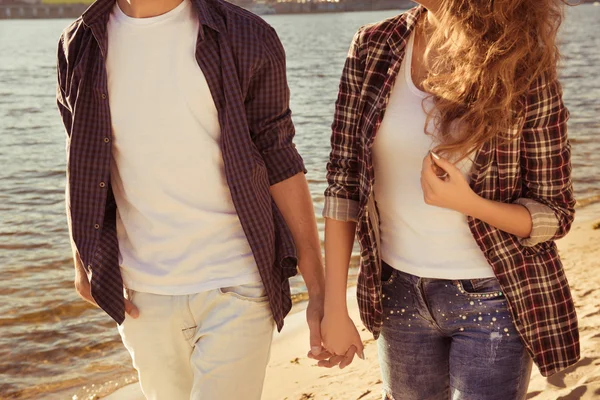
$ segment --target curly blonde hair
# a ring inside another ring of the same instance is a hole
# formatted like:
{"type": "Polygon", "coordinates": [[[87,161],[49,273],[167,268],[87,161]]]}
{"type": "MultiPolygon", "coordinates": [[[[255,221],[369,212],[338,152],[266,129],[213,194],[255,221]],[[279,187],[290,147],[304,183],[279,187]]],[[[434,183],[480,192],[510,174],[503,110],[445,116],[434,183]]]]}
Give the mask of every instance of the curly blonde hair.
{"type": "Polygon", "coordinates": [[[435,150],[445,155],[461,159],[477,149],[495,136],[504,139],[512,139],[508,133],[521,119],[524,113],[523,100],[533,83],[542,77],[549,81],[557,79],[557,64],[560,56],[556,41],[558,29],[563,21],[565,0],[441,0],[439,9],[435,15],[439,25],[430,38],[428,48],[439,49],[434,61],[429,61],[426,52],[425,59],[430,72],[423,83],[425,90],[431,94],[436,105],[435,112],[429,111],[429,122],[433,120],[438,144],[435,150]],[[452,127],[460,127],[460,134],[452,133],[452,127]]]}

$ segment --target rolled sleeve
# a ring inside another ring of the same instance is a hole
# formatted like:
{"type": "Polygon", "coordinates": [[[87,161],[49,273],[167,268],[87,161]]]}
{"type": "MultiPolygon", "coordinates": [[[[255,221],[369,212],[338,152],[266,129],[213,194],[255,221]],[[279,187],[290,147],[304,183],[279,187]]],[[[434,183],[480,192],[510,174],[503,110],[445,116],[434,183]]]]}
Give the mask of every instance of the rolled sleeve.
{"type": "Polygon", "coordinates": [[[534,200],[526,198],[519,198],[514,203],[524,206],[530,213],[532,220],[532,230],[530,236],[527,238],[520,238],[520,241],[523,246],[530,247],[549,240],[555,236],[559,228],[558,220],[554,211],[549,207],[534,200]]]}
{"type": "Polygon", "coordinates": [[[360,174],[358,125],[364,69],[364,53],[361,49],[363,30],[362,28],[354,35],[344,66],[339,86],[338,97],[336,102],[334,120],[332,124],[331,145],[330,157],[327,166],[327,176],[328,186],[325,192],[325,204],[323,216],[331,219],[343,221],[356,221],[359,213],[359,201],[360,174]]]}
{"type": "Polygon", "coordinates": [[[303,160],[294,145],[278,149],[275,151],[263,152],[262,157],[268,170],[270,186],[275,184],[286,180],[300,173],[306,173],[306,171],[303,160]]]}
{"type": "Polygon", "coordinates": [[[323,217],[334,220],[345,222],[353,221],[358,222],[359,206],[359,202],[354,200],[327,196],[325,199],[325,203],[323,211],[323,217]]]}
{"type": "Polygon", "coordinates": [[[521,167],[523,190],[521,197],[514,202],[528,208],[532,219],[532,231],[529,238],[521,239],[522,245],[529,246],[558,239],[565,236],[569,231],[575,216],[573,189],[571,175],[571,149],[567,133],[567,124],[569,113],[562,100],[562,90],[558,80],[548,80],[542,77],[534,85],[528,96],[521,142],[521,167]]]}
{"type": "Polygon", "coordinates": [[[290,95],[286,75],[286,58],[284,49],[275,31],[270,27],[262,39],[263,56],[260,61],[260,65],[252,76],[246,98],[246,112],[251,136],[267,168],[270,184],[273,185],[300,173],[306,172],[303,161],[293,142],[295,131],[289,106],[290,95]]]}

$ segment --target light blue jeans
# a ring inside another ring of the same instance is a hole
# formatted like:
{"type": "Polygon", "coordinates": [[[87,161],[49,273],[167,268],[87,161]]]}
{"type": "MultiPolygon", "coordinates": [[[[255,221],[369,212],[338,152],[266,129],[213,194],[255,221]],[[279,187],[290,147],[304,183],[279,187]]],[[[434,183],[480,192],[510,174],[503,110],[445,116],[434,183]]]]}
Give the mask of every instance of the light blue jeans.
{"type": "Polygon", "coordinates": [[[395,270],[384,263],[382,276],[383,284],[384,325],[378,343],[384,390],[383,399],[404,400],[525,400],[531,372],[532,361],[521,341],[512,321],[504,295],[496,278],[453,281],[421,278],[395,270]]]}

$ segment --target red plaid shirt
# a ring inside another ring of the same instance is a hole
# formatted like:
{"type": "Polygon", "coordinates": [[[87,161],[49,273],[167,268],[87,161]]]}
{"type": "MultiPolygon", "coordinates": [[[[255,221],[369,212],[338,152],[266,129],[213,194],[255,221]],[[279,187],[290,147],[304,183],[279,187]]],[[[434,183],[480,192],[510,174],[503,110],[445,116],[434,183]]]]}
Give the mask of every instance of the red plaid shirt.
{"type": "MultiPolygon", "coordinates": [[[[304,171],[303,162],[293,143],[294,129],[289,108],[289,92],[286,80],[286,67],[284,50],[274,30],[261,19],[242,9],[221,0],[193,0],[200,22],[196,51],[196,59],[206,78],[217,108],[221,130],[221,147],[226,178],[238,216],[251,248],[269,299],[275,321],[281,330],[284,317],[291,308],[289,277],[296,274],[296,252],[291,235],[270,194],[270,186],[304,171]]],[[[67,132],[67,213],[74,251],[91,275],[92,295],[100,307],[120,324],[124,319],[123,285],[118,262],[119,251],[116,230],[116,205],[110,183],[111,146],[112,132],[105,63],[108,43],[106,25],[115,0],[97,0],[83,15],[66,29],[59,40],[57,104],[67,132]]]]}
{"type": "MultiPolygon", "coordinates": [[[[570,147],[567,137],[568,110],[563,105],[560,84],[540,79],[531,89],[525,100],[525,115],[521,125],[513,129],[519,138],[508,143],[493,140],[478,150],[470,178],[470,186],[481,197],[501,202],[523,204],[530,212],[534,223],[530,238],[520,239],[476,219],[467,218],[474,238],[493,269],[505,293],[514,323],[528,351],[545,377],[574,364],[579,358],[579,339],[575,309],[554,240],[567,235],[574,217],[574,202],[571,178],[570,147]]],[[[379,251],[379,218],[373,195],[374,174],[372,153],[373,141],[382,120],[393,84],[399,71],[409,37],[424,8],[417,7],[401,15],[379,23],[361,28],[355,36],[343,71],[332,131],[332,147],[327,175],[329,186],[326,192],[325,217],[342,221],[357,220],[357,234],[361,249],[361,266],[358,282],[357,295],[363,323],[378,337],[382,324],[381,281],[381,263],[379,251]]]]}

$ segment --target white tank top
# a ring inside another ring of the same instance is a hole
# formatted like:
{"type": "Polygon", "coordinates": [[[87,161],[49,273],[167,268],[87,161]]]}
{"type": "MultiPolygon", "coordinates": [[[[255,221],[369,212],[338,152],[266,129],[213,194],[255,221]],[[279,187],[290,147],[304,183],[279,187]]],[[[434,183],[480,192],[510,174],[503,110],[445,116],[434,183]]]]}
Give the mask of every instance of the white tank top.
{"type": "MultiPolygon", "coordinates": [[[[383,260],[396,269],[421,277],[444,279],[471,279],[493,277],[494,273],[475,241],[468,225],[466,216],[458,212],[425,204],[420,183],[422,161],[434,144],[433,137],[425,133],[426,114],[423,108],[423,99],[427,108],[433,105],[427,94],[414,85],[411,75],[411,65],[414,39],[412,34],[407,45],[405,57],[391,93],[387,109],[374,143],[375,197],[380,215],[381,252],[383,260]]],[[[473,163],[471,159],[467,158],[457,164],[467,179],[473,163]]]]}

